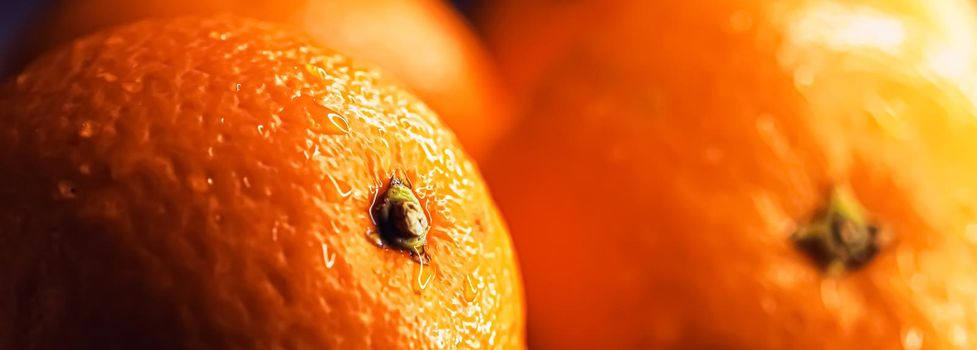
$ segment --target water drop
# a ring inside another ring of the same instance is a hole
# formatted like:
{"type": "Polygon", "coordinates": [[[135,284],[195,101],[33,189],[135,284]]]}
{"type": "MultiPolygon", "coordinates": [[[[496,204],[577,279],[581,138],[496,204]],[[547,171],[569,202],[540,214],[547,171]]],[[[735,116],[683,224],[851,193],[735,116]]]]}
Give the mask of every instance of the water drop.
{"type": "MultiPolygon", "coordinates": [[[[375,246],[383,248],[382,247],[384,246],[382,237],[381,236],[378,231],[372,228],[371,228],[366,232],[366,236],[369,242],[373,243],[375,246]]],[[[371,219],[372,221],[372,217],[371,215],[371,219]]],[[[375,226],[375,222],[373,225],[375,226]]]]}
{"type": "Polygon", "coordinates": [[[313,146],[312,157],[316,157],[320,155],[321,154],[319,145],[317,144],[316,144],[313,146]]]}
{"type": "Polygon", "coordinates": [[[331,269],[334,266],[336,257],[334,253],[332,254],[329,253],[327,244],[321,244],[321,245],[323,257],[324,265],[327,269],[331,269]]]}
{"type": "Polygon", "coordinates": [[[279,239],[279,228],[281,224],[280,222],[276,220],[273,226],[271,231],[272,235],[272,240],[276,243],[279,239]]]}
{"type": "Polygon", "coordinates": [[[227,40],[228,36],[228,33],[224,32],[212,31],[209,33],[209,37],[213,39],[217,39],[222,41],[227,40]]]}
{"type": "Polygon", "coordinates": [[[349,134],[350,131],[347,119],[343,116],[337,113],[328,113],[328,119],[332,124],[334,128],[334,133],[349,134]]]}
{"type": "Polygon", "coordinates": [[[115,75],[107,72],[100,72],[96,74],[96,78],[97,77],[107,82],[114,82],[119,78],[115,75]]]}
{"type": "Polygon", "coordinates": [[[242,177],[242,181],[245,188],[251,188],[251,186],[252,186],[248,177],[247,176],[243,176],[245,177],[242,177]]]}
{"type": "Polygon", "coordinates": [[[90,121],[84,121],[79,128],[78,135],[82,138],[89,138],[93,136],[94,134],[94,127],[92,122],[90,121]]]}
{"type": "Polygon", "coordinates": [[[91,164],[86,162],[79,165],[79,171],[83,174],[87,175],[91,174],[91,164]]]}
{"type": "Polygon", "coordinates": [[[75,198],[77,193],[77,189],[75,188],[74,184],[67,180],[63,180],[58,182],[57,186],[57,190],[58,190],[57,194],[60,198],[67,199],[71,199],[75,198]]]}
{"type": "Polygon", "coordinates": [[[241,84],[239,83],[235,83],[234,86],[234,91],[236,92],[240,92],[241,90],[241,84]]]}
{"type": "Polygon", "coordinates": [[[340,135],[349,133],[349,129],[348,120],[342,115],[332,109],[325,106],[319,103],[309,96],[300,96],[293,99],[291,103],[282,109],[281,117],[295,121],[304,121],[308,123],[310,129],[325,134],[340,135]]]}
{"type": "Polygon", "coordinates": [[[327,79],[328,75],[325,71],[325,70],[317,66],[311,64],[307,64],[306,66],[306,70],[310,73],[316,74],[321,79],[327,79]]]}
{"type": "Polygon", "coordinates": [[[479,295],[484,285],[482,281],[477,274],[477,269],[470,273],[465,276],[465,283],[463,289],[463,294],[465,301],[470,303],[474,302],[479,295]]]}
{"type": "Polygon", "coordinates": [[[334,186],[335,192],[341,198],[347,198],[351,195],[352,191],[351,185],[342,179],[338,179],[331,175],[326,175],[330,180],[334,186]]]}
{"type": "Polygon", "coordinates": [[[419,294],[428,287],[435,274],[435,269],[433,265],[428,264],[426,267],[423,261],[413,266],[413,277],[411,283],[412,289],[415,293],[419,294]]]}

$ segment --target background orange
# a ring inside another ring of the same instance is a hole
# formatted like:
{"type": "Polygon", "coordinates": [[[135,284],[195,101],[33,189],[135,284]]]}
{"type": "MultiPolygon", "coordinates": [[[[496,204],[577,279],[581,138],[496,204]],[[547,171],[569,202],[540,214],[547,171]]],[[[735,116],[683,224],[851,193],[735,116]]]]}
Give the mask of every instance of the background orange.
{"type": "Polygon", "coordinates": [[[717,0],[713,1],[503,1],[490,3],[482,23],[492,49],[522,103],[523,121],[483,167],[510,226],[526,277],[530,347],[541,349],[619,348],[708,349],[967,349],[977,345],[977,307],[975,303],[977,236],[977,153],[975,17],[969,1],[796,0],[786,1],[717,0]],[[810,224],[817,211],[826,207],[833,187],[849,190],[879,228],[880,253],[864,267],[832,274],[822,270],[792,243],[791,234],[810,224]]]}

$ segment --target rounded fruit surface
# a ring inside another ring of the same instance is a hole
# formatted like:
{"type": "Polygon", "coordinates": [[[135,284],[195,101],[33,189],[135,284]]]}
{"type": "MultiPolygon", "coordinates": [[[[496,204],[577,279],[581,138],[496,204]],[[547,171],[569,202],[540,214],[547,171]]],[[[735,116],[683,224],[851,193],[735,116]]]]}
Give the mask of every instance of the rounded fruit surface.
{"type": "MultiPolygon", "coordinates": [[[[970,2],[896,0],[780,1],[717,0],[581,2],[542,2],[533,6],[560,8],[551,13],[575,13],[533,21],[506,21],[506,28],[487,28],[505,70],[527,93],[523,123],[484,166],[494,194],[509,223],[526,280],[529,346],[536,349],[615,348],[712,349],[968,349],[977,347],[977,159],[977,53],[973,45],[977,28],[970,2]],[[827,265],[798,238],[817,228],[825,212],[861,212],[873,226],[869,228],[855,220],[831,227],[848,250],[820,249],[835,258],[827,265]],[[575,16],[588,24],[567,37],[549,38],[574,23],[575,16]],[[525,42],[546,42],[539,55],[525,42]],[[516,57],[536,57],[538,62],[517,62],[516,57]]],[[[497,13],[518,13],[525,2],[502,2],[497,13]]]]}
{"type": "Polygon", "coordinates": [[[61,0],[50,8],[23,42],[23,58],[30,59],[40,51],[107,27],[155,17],[228,12],[263,20],[287,22],[308,32],[321,46],[333,49],[348,56],[373,63],[403,82],[434,109],[459,137],[466,150],[477,157],[487,152],[499,137],[507,131],[512,122],[509,104],[486,53],[464,21],[444,2],[437,0],[147,0],[139,1],[117,0],[61,0]]]}
{"type": "Polygon", "coordinates": [[[372,69],[312,43],[310,38],[262,22],[223,16],[146,21],[85,37],[36,61],[4,87],[0,107],[0,349],[201,348],[300,348],[305,349],[418,348],[522,348],[523,312],[521,281],[507,232],[472,162],[429,108],[372,69]],[[409,199],[413,228],[426,238],[424,261],[394,247],[377,246],[371,207],[396,178],[402,198],[409,199]]]}

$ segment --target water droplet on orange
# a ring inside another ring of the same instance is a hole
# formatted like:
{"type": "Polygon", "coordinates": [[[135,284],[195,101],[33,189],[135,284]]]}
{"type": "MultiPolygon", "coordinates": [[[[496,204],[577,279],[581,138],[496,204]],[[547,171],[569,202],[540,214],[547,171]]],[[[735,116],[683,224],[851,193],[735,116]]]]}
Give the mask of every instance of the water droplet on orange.
{"type": "Polygon", "coordinates": [[[315,74],[321,79],[326,79],[330,76],[325,72],[325,70],[317,66],[311,64],[307,64],[306,67],[307,72],[315,74]]]}
{"type": "Polygon", "coordinates": [[[228,36],[228,33],[224,32],[212,31],[209,33],[209,37],[213,39],[217,39],[222,41],[227,40],[228,36]]]}
{"type": "Polygon", "coordinates": [[[415,293],[419,294],[429,286],[436,273],[434,266],[429,263],[428,264],[418,263],[414,264],[413,273],[413,277],[411,281],[411,285],[412,289],[415,293]]]}
{"type": "Polygon", "coordinates": [[[348,123],[347,119],[343,116],[337,113],[329,113],[328,118],[331,123],[335,129],[335,133],[348,134],[350,132],[348,123]]]}
{"type": "Polygon", "coordinates": [[[89,138],[93,136],[94,134],[94,126],[92,122],[90,121],[83,121],[80,127],[79,128],[78,135],[82,138],[89,138]]]}
{"type": "Polygon", "coordinates": [[[298,96],[292,100],[290,104],[284,107],[280,113],[282,118],[294,121],[304,121],[308,124],[310,129],[325,134],[341,135],[349,133],[349,127],[347,119],[342,115],[330,108],[326,107],[318,102],[310,96],[298,96]]]}
{"type": "Polygon", "coordinates": [[[96,74],[96,78],[97,77],[107,82],[115,82],[118,78],[117,76],[111,73],[105,72],[100,72],[96,74]]]}
{"type": "Polygon", "coordinates": [[[352,192],[352,188],[350,184],[344,180],[338,179],[331,175],[327,175],[328,178],[332,183],[334,187],[335,191],[334,193],[341,199],[348,198],[352,192]]]}
{"type": "Polygon", "coordinates": [[[58,181],[57,188],[57,194],[60,198],[67,199],[71,199],[76,198],[77,190],[72,182],[66,180],[58,181]]]}
{"type": "Polygon", "coordinates": [[[87,175],[91,174],[91,164],[86,162],[79,165],[79,171],[83,174],[87,175]]]}
{"type": "MultiPolygon", "coordinates": [[[[383,240],[378,231],[371,227],[367,231],[365,235],[369,242],[370,242],[378,247],[384,247],[383,240]]],[[[370,215],[372,221],[372,214],[371,216],[370,215]]]]}
{"type": "Polygon", "coordinates": [[[334,266],[336,257],[334,253],[330,254],[327,244],[321,244],[324,265],[327,269],[331,269],[334,266]]]}
{"type": "Polygon", "coordinates": [[[483,282],[477,274],[477,269],[470,273],[465,276],[465,282],[463,288],[463,294],[465,301],[470,303],[474,302],[479,295],[484,286],[483,282]]]}

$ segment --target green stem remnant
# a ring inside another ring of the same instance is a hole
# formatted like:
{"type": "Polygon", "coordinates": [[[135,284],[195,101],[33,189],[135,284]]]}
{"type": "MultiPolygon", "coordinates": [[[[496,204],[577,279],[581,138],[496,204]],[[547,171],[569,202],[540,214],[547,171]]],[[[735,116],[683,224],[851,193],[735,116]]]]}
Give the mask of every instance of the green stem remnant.
{"type": "Polygon", "coordinates": [[[419,201],[413,192],[409,184],[395,176],[391,178],[389,186],[385,192],[381,194],[372,209],[372,215],[379,231],[382,243],[410,253],[420,262],[426,262],[427,258],[424,248],[429,227],[428,220],[419,201]]]}
{"type": "Polygon", "coordinates": [[[836,276],[863,266],[869,262],[879,251],[878,228],[866,218],[865,211],[855,199],[850,190],[836,187],[832,191],[827,207],[818,211],[809,223],[800,227],[791,237],[796,247],[808,255],[826,274],[836,276]]]}

